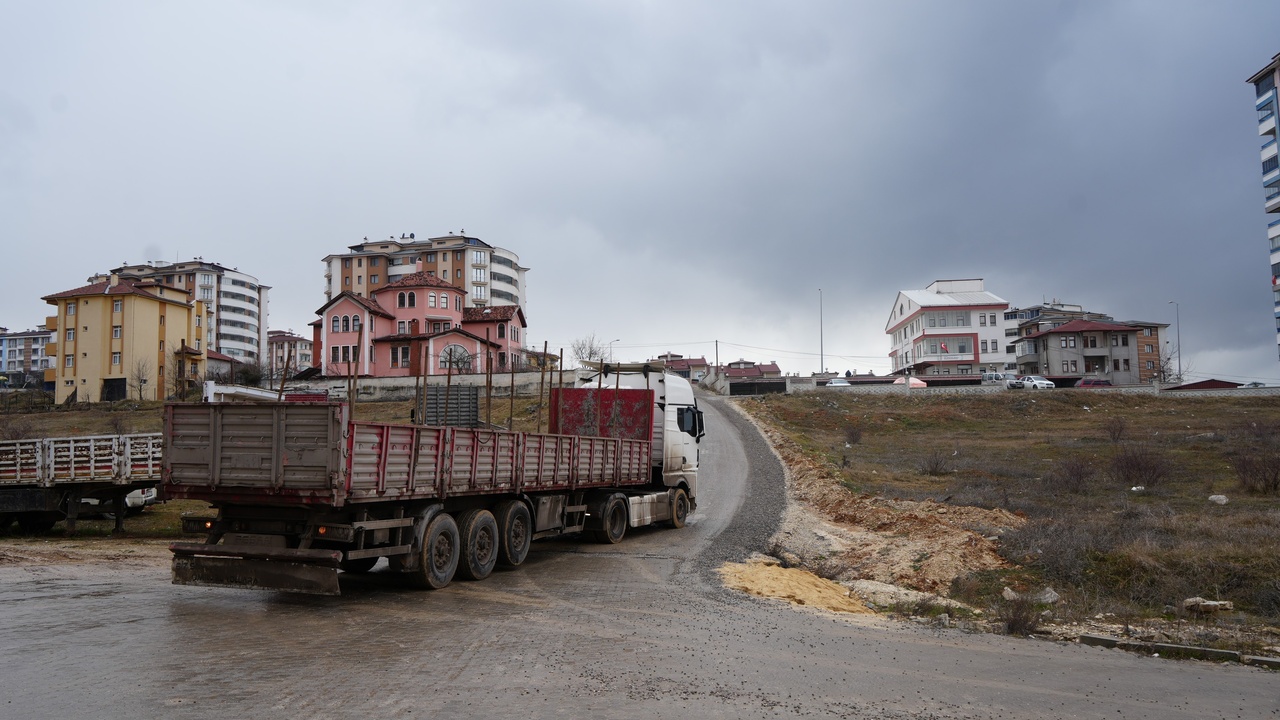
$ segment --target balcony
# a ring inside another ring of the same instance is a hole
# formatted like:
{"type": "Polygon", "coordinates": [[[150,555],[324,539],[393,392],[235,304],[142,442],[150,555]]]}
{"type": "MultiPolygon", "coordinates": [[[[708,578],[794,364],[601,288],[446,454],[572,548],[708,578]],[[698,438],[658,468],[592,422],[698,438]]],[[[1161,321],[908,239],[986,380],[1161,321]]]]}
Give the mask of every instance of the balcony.
{"type": "Polygon", "coordinates": [[[1261,95],[1257,96],[1255,104],[1256,109],[1260,109],[1269,103],[1276,95],[1275,88],[1271,88],[1266,92],[1261,95]]]}
{"type": "Polygon", "coordinates": [[[1277,194],[1267,198],[1265,205],[1265,211],[1268,213],[1280,212],[1280,194],[1277,194]]]}
{"type": "Polygon", "coordinates": [[[1262,146],[1260,153],[1260,160],[1264,162],[1269,159],[1276,156],[1280,149],[1280,145],[1277,144],[1277,140],[1273,138],[1262,146]]]}
{"type": "Polygon", "coordinates": [[[1273,112],[1259,121],[1259,135],[1276,135],[1276,118],[1273,112]]]}

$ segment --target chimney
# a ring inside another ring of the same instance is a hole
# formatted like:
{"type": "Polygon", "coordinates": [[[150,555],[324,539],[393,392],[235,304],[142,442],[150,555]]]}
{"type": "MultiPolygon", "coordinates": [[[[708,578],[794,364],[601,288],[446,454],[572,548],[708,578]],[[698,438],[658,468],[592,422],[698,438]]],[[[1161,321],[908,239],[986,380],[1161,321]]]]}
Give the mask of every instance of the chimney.
{"type": "Polygon", "coordinates": [[[114,287],[118,286],[120,279],[118,273],[111,273],[109,277],[108,283],[109,287],[114,287]]]}

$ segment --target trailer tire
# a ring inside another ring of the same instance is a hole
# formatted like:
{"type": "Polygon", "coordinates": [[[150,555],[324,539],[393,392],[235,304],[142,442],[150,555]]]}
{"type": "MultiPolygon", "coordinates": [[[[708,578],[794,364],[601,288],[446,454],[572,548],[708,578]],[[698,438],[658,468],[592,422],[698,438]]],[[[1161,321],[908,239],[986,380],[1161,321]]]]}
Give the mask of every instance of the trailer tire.
{"type": "Polygon", "coordinates": [[[461,540],[461,554],[457,572],[465,579],[478,581],[488,577],[494,568],[498,559],[500,540],[498,525],[492,513],[486,509],[473,509],[461,514],[458,521],[461,540]]]}
{"type": "Polygon", "coordinates": [[[430,589],[440,589],[446,587],[451,581],[457,569],[460,552],[460,540],[458,528],[454,519],[448,513],[440,513],[431,520],[424,533],[422,557],[414,578],[417,585],[430,589]]]}
{"type": "Polygon", "coordinates": [[[523,563],[529,552],[532,536],[532,524],[530,512],[525,504],[517,500],[513,500],[500,505],[496,517],[500,541],[498,553],[498,562],[505,567],[516,567],[523,563]]]}
{"type": "Polygon", "coordinates": [[[57,522],[56,518],[44,512],[27,512],[18,514],[17,520],[20,531],[24,534],[31,535],[44,534],[51,530],[57,522]]]}
{"type": "Polygon", "coordinates": [[[625,535],[628,525],[628,503],[625,496],[617,493],[608,497],[603,504],[603,509],[601,515],[602,528],[594,534],[597,542],[605,544],[616,544],[621,542],[625,535]]]}
{"type": "Polygon", "coordinates": [[[673,528],[682,528],[685,526],[690,507],[688,496],[686,492],[683,488],[678,488],[673,492],[671,503],[671,518],[670,523],[673,528]]]}

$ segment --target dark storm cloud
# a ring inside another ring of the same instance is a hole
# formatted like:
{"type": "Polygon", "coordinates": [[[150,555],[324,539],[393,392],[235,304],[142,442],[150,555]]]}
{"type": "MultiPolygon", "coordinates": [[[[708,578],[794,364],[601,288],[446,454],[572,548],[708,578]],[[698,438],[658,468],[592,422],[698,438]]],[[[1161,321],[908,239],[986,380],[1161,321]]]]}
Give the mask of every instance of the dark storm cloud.
{"type": "Polygon", "coordinates": [[[1277,378],[1252,91],[1243,81],[1277,52],[1275,3],[548,3],[449,4],[223,3],[204,5],[12,5],[0,38],[0,223],[15,268],[43,263],[54,239],[70,250],[51,274],[4,273],[4,325],[34,324],[44,313],[38,298],[121,262],[202,256],[251,272],[272,288],[272,327],[302,329],[323,293],[321,258],[365,237],[465,230],[518,253],[528,266],[531,336],[557,347],[589,332],[618,339],[625,358],[672,350],[709,354],[713,338],[734,343],[733,354],[780,360],[789,372],[817,369],[817,289],[823,287],[825,351],[847,366],[887,368],[884,317],[895,293],[949,277],[985,277],[988,289],[1020,306],[1055,297],[1126,318],[1173,322],[1171,300],[1179,301],[1185,344],[1205,374],[1277,378]]]}

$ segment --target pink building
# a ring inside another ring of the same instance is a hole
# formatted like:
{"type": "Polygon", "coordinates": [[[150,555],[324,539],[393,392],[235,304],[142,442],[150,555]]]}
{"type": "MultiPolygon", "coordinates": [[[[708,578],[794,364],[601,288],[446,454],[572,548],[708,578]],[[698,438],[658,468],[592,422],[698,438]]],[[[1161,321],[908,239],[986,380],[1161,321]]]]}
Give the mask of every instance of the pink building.
{"type": "Polygon", "coordinates": [[[316,312],[322,317],[313,324],[314,366],[322,369],[325,376],[410,377],[424,374],[422,364],[426,362],[426,375],[486,372],[486,357],[492,357],[493,372],[509,371],[509,362],[520,363],[520,339],[526,326],[520,307],[466,308],[465,290],[420,270],[381,288],[367,298],[346,292],[339,294],[316,312]]]}

